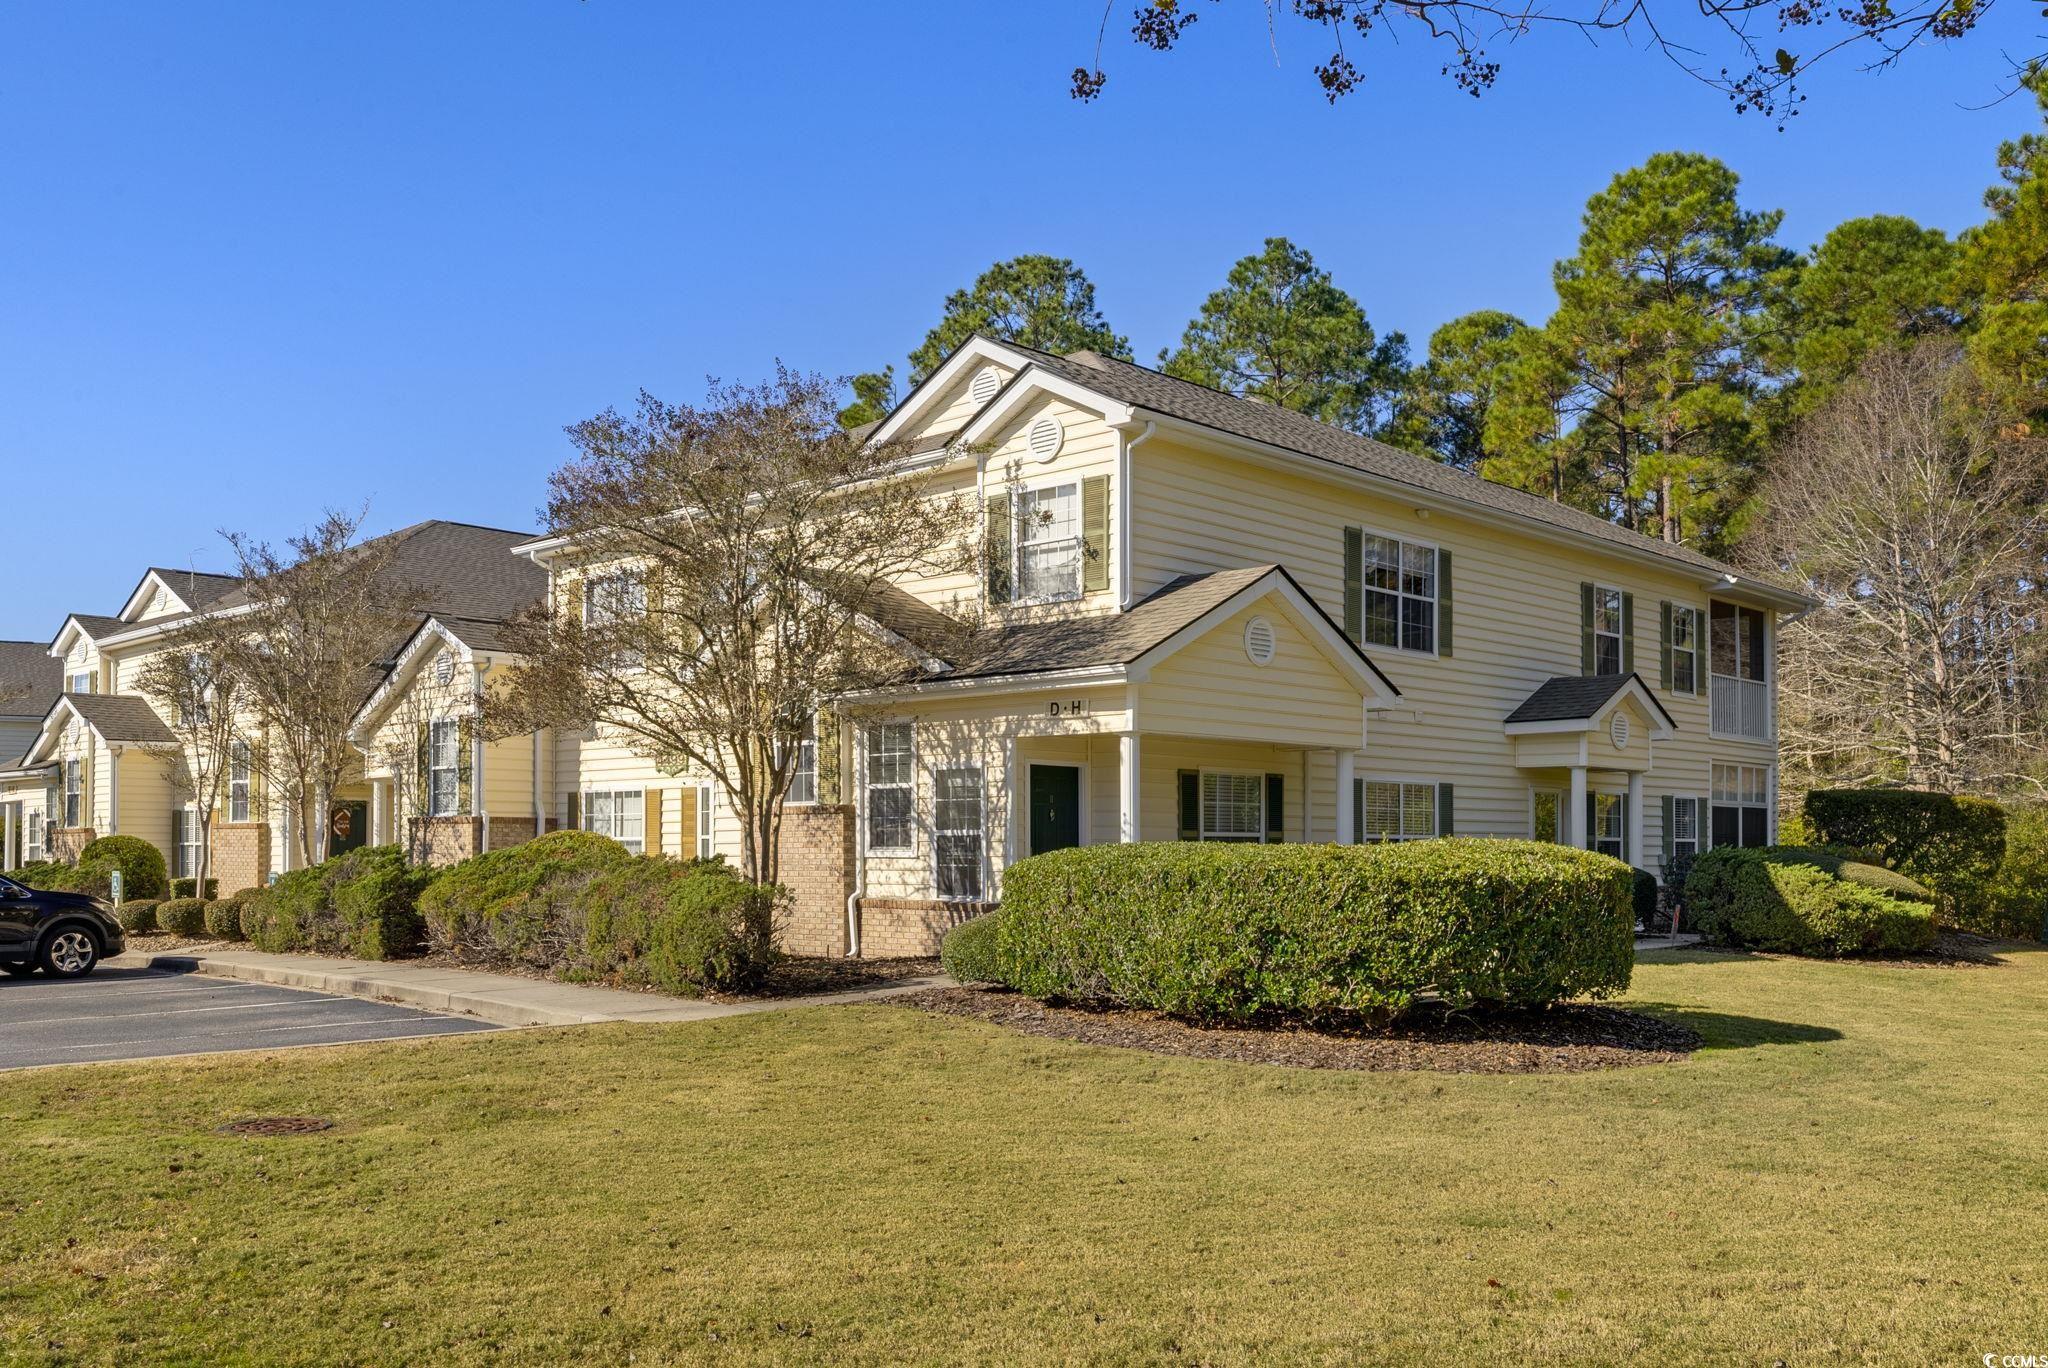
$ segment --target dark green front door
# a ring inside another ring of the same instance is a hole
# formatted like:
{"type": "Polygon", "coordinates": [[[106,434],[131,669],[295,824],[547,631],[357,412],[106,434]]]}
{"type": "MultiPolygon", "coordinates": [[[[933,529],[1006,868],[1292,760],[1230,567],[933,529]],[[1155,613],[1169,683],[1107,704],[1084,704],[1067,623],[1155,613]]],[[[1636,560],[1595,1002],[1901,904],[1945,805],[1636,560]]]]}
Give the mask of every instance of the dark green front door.
{"type": "Polygon", "coordinates": [[[1076,766],[1031,765],[1029,772],[1029,854],[1035,854],[1077,846],[1080,842],[1080,768],[1076,766]]]}
{"type": "Polygon", "coordinates": [[[361,801],[338,801],[331,804],[329,823],[329,854],[333,856],[365,845],[368,833],[368,804],[361,801]]]}

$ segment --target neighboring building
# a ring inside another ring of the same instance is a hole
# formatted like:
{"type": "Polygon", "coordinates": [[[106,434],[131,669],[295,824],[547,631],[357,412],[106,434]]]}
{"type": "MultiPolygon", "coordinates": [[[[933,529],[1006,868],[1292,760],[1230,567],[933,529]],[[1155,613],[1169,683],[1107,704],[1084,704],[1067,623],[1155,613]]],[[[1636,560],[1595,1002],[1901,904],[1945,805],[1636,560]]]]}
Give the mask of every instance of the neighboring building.
{"type": "Polygon", "coordinates": [[[43,838],[47,808],[47,769],[26,767],[21,760],[39,729],[40,721],[62,691],[62,666],[50,658],[46,643],[0,641],[0,870],[44,857],[43,838]]]}
{"type": "MultiPolygon", "coordinates": [[[[42,852],[71,859],[95,836],[119,832],[141,836],[163,850],[174,876],[190,876],[198,866],[200,815],[176,796],[163,752],[176,738],[136,687],[142,668],[197,614],[232,611],[243,601],[239,578],[152,567],[114,616],[72,614],[41,653],[62,685],[34,717],[33,732],[15,768],[0,772],[0,815],[19,804],[26,829],[41,817],[42,852]]],[[[546,576],[509,550],[527,534],[431,520],[374,539],[393,553],[383,573],[393,586],[422,595],[425,610],[502,620],[541,597],[546,576]]],[[[212,868],[224,892],[263,883],[298,862],[298,824],[312,819],[327,822],[334,851],[364,844],[370,825],[370,785],[359,777],[336,790],[325,814],[295,813],[268,793],[249,751],[237,749],[213,817],[212,868]]],[[[359,663],[367,681],[377,679],[404,642],[393,641],[382,659],[359,663]]]]}
{"type": "MultiPolygon", "coordinates": [[[[1656,871],[1712,843],[1766,843],[1774,825],[1776,618],[1811,606],[1803,595],[1561,505],[1484,481],[1291,412],[1087,353],[1058,356],[979,338],[964,346],[871,432],[874,440],[900,441],[954,493],[984,501],[989,571],[905,583],[890,628],[926,658],[899,686],[841,700],[788,810],[783,869],[799,896],[784,941],[809,951],[924,952],[950,924],[994,901],[1007,864],[1042,849],[1119,840],[1356,841],[1464,834],[1556,840],[1596,848],[1656,871]]],[[[661,774],[602,726],[542,742],[531,765],[553,821],[603,830],[648,852],[738,852],[737,830],[707,776],[661,774]]],[[[574,547],[543,537],[519,549],[558,572],[555,595],[570,591],[574,547]]]]}

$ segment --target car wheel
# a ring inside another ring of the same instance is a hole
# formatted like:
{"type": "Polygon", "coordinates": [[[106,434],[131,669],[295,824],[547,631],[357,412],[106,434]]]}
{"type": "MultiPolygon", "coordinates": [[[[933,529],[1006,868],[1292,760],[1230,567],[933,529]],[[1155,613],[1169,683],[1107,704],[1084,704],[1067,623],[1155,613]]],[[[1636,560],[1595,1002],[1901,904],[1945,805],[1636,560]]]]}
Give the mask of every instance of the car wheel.
{"type": "Polygon", "coordinates": [[[83,927],[74,924],[60,926],[45,940],[38,953],[38,963],[45,973],[54,977],[69,978],[84,976],[92,971],[99,959],[99,947],[91,933],[83,927]]]}
{"type": "Polygon", "coordinates": [[[13,977],[27,977],[35,972],[35,964],[25,961],[18,962],[8,961],[0,963],[0,970],[13,977]]]}

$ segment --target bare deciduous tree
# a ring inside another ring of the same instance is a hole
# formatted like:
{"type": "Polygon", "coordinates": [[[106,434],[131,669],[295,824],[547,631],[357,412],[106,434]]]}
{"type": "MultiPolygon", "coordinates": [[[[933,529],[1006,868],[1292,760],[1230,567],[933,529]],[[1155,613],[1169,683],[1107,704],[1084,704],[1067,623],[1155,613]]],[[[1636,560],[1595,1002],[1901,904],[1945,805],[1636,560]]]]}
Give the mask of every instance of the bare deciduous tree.
{"type": "Polygon", "coordinates": [[[1780,735],[1789,788],[1887,781],[1934,789],[1986,792],[2042,788],[2048,727],[2041,633],[2043,553],[2048,547],[2048,447],[2022,429],[2002,426],[1987,408],[1955,346],[1931,342],[1911,351],[1877,349],[1851,384],[1805,422],[1773,462],[1766,492],[1768,512],[1749,548],[1754,559],[1807,582],[1823,604],[1780,634],[1780,735]]]}
{"type": "Polygon", "coordinates": [[[524,658],[488,725],[497,733],[596,723],[666,772],[709,775],[742,819],[745,873],[762,884],[778,879],[781,812],[805,730],[835,696],[903,673],[906,656],[876,629],[897,579],[964,569],[972,557],[972,498],[941,492],[931,475],[901,472],[902,451],[848,440],[836,424],[836,386],[820,377],[783,372],[761,386],[715,385],[702,407],[672,406],[644,394],[633,418],[608,412],[568,429],[581,455],[552,475],[547,513],[550,531],[566,536],[581,567],[568,599],[515,622],[509,633],[524,658]]]}
{"type": "Polygon", "coordinates": [[[176,798],[194,807],[199,830],[196,887],[202,897],[209,874],[213,817],[228,770],[236,737],[238,695],[235,677],[219,657],[203,650],[187,649],[176,636],[168,649],[153,656],[141,668],[134,685],[168,726],[176,740],[144,747],[158,762],[176,798]]]}

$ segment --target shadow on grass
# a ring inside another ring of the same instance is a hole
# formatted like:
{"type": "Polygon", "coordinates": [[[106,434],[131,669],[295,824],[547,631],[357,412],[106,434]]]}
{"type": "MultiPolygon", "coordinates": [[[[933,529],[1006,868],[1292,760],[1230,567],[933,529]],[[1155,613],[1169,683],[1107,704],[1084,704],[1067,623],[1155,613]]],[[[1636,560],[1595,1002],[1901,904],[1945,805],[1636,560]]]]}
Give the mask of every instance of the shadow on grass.
{"type": "Polygon", "coordinates": [[[1830,1042],[1843,1039],[1842,1033],[1834,1028],[1708,1011],[1672,1003],[1632,1001],[1625,1004],[1629,1010],[1638,1011],[1695,1031],[1703,1039],[1705,1049],[1731,1049],[1830,1042]]]}

